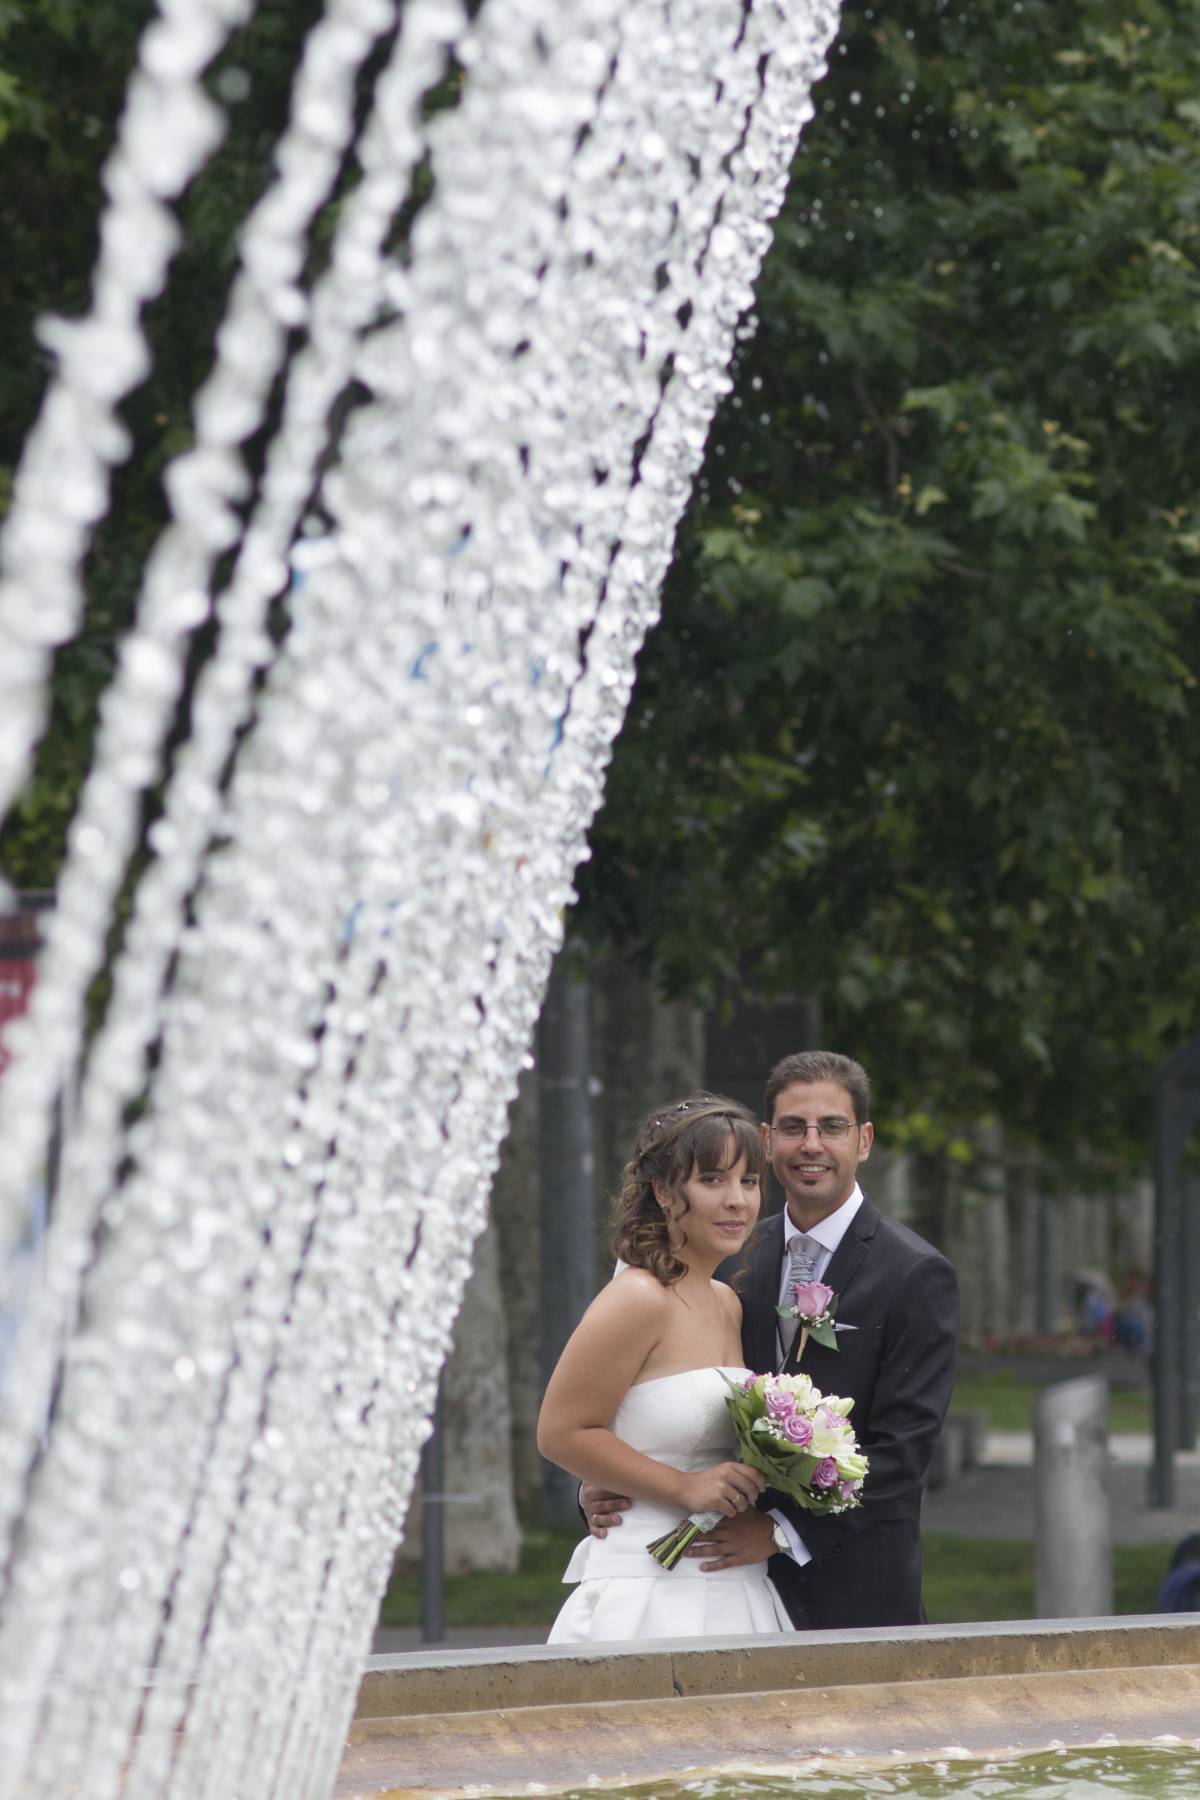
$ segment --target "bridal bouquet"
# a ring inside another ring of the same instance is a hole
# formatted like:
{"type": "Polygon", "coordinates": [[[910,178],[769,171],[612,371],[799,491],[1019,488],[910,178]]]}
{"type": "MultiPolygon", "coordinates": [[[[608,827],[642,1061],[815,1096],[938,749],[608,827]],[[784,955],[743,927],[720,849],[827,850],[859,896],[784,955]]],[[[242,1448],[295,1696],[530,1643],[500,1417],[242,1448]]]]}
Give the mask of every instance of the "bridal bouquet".
{"type": "MultiPolygon", "coordinates": [[[[869,1461],[860,1451],[848,1418],[853,1406],[852,1399],[822,1395],[805,1374],[751,1375],[738,1384],[723,1376],[731,1390],[726,1402],[736,1431],[738,1459],[763,1473],[770,1486],[815,1515],[845,1512],[861,1504],[861,1491],[869,1461]]],[[[696,1538],[715,1528],[723,1515],[705,1512],[684,1518],[675,1528],[646,1547],[663,1568],[672,1569],[696,1538]]]]}

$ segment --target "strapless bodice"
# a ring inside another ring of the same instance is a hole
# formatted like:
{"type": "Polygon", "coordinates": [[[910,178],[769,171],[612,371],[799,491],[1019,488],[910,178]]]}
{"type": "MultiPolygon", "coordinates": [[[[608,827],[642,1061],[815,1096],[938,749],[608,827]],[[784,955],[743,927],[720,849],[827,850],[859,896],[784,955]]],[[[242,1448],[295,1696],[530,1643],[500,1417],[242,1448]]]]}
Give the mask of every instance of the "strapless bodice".
{"type": "Polygon", "coordinates": [[[611,1423],[614,1434],[643,1454],[686,1471],[704,1468],[732,1456],[735,1441],[725,1401],[729,1391],[725,1378],[744,1378],[748,1371],[733,1367],[706,1367],[650,1379],[628,1389],[611,1423]]]}

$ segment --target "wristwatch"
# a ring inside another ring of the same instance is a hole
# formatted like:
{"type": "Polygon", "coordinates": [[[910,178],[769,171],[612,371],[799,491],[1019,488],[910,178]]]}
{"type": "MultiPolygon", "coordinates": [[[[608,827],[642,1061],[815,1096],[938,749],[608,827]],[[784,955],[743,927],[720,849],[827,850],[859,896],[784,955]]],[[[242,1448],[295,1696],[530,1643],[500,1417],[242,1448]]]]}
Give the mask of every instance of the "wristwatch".
{"type": "Polygon", "coordinates": [[[776,1551],[786,1554],[790,1552],[790,1543],[786,1532],[778,1520],[772,1519],[772,1536],[776,1551]]]}

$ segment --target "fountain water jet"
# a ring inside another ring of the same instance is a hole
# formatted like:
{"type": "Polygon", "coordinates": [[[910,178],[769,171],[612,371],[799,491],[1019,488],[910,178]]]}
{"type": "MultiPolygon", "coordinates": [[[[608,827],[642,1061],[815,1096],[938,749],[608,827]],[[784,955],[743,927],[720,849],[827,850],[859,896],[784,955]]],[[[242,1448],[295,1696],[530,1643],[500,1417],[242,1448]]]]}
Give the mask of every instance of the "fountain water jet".
{"type": "MultiPolygon", "coordinates": [[[[835,18],[835,0],[483,0],[331,0],[302,58],[276,179],[247,224],[215,370],[195,402],[195,446],[166,477],[173,521],[153,554],[104,717],[30,1011],[1,1091],[0,1259],[13,1241],[55,1101],[79,1057],[85,1001],[134,852],[140,799],[160,778],[193,631],[213,612],[220,635],[195,691],[65,1148],[43,1292],[27,1319],[0,1436],[0,1796],[328,1794],[514,1091],[644,635],[835,18]],[[358,72],[391,39],[326,273],[310,295],[299,288],[309,234],[351,137],[358,72]],[[256,491],[242,462],[292,333],[304,340],[287,367],[283,423],[256,491]],[[420,162],[433,182],[400,259],[388,236],[420,162]],[[466,73],[458,106],[427,115],[426,98],[452,63],[466,73]],[[298,570],[281,650],[265,627],[291,564],[298,570]],[[320,465],[337,449],[319,489],[320,530],[293,551],[320,465]],[[353,381],[367,391],[335,443],[330,409],[353,381]],[[231,576],[214,594],[213,569],[236,546],[231,576]]],[[[82,605],[81,559],[123,444],[115,409],[145,365],[139,309],[158,289],[176,240],[167,206],[214,147],[218,125],[199,78],[249,0],[176,0],[146,34],[121,136],[91,317],[49,335],[63,356],[17,482],[0,591],[0,797],[14,793],[40,722],[51,644],[71,635],[82,605]]]]}

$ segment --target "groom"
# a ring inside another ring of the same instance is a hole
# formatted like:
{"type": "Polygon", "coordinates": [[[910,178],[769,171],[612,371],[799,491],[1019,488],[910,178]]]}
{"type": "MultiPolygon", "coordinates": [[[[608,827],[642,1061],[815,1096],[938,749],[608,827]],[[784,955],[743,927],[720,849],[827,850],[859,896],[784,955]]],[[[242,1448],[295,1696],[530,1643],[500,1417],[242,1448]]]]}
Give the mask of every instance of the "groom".
{"type": "MultiPolygon", "coordinates": [[[[873,1144],[869,1079],[859,1063],[832,1052],[813,1051],[786,1057],[771,1071],[766,1088],[762,1130],[768,1157],[787,1199],[786,1211],[762,1222],[742,1254],[716,1271],[740,1292],[743,1304],[743,1355],[750,1370],[803,1370],[820,1390],[853,1398],[851,1420],[870,1465],[860,1509],[817,1518],[772,1492],[760,1509],[722,1522],[696,1551],[706,1571],[770,1560],[770,1572],[797,1629],[821,1629],[921,1623],[920,1504],[926,1471],[947,1410],[954,1378],[959,1306],[956,1273],[946,1258],[906,1227],[880,1213],[858,1187],[857,1172],[873,1144]],[[823,1280],[837,1294],[836,1352],[809,1341],[798,1364],[800,1338],[776,1312],[797,1281],[823,1280]]],[[[590,1525],[600,1534],[619,1521],[624,1500],[584,1487],[583,1500],[590,1525]]]]}

